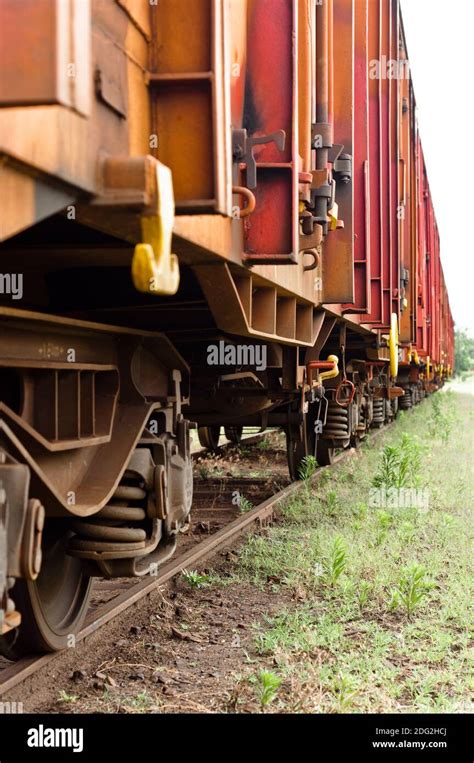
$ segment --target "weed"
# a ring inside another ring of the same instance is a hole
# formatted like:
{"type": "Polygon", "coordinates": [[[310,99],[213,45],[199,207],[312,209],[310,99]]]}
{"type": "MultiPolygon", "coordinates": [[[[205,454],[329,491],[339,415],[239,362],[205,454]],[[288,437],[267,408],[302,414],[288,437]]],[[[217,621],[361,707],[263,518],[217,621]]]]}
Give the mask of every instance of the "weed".
{"type": "Polygon", "coordinates": [[[300,466],[298,470],[299,475],[300,479],[304,481],[308,481],[314,474],[318,466],[316,458],[312,455],[308,455],[303,458],[300,466]]]}
{"type": "Polygon", "coordinates": [[[368,508],[367,504],[363,502],[358,502],[360,503],[357,503],[353,511],[354,514],[357,520],[361,521],[365,520],[367,516],[368,508]]]}
{"type": "Polygon", "coordinates": [[[367,517],[368,509],[367,503],[360,502],[351,510],[355,518],[352,526],[355,531],[360,531],[367,517]]]}
{"type": "Polygon", "coordinates": [[[326,496],[326,503],[329,516],[333,516],[336,515],[339,509],[339,505],[338,494],[336,490],[329,490],[326,496]]]}
{"type": "Polygon", "coordinates": [[[432,436],[440,438],[445,445],[448,442],[450,437],[454,421],[453,413],[450,407],[452,403],[452,392],[447,392],[443,395],[434,395],[431,400],[431,416],[428,422],[429,431],[432,436]]]}
{"type": "Polygon", "coordinates": [[[410,617],[413,612],[435,586],[435,583],[427,579],[427,573],[425,567],[417,563],[412,563],[404,568],[399,578],[397,586],[392,590],[389,607],[392,611],[402,605],[405,609],[407,616],[410,617]]]}
{"type": "Polygon", "coordinates": [[[333,690],[336,696],[340,709],[343,710],[347,708],[356,693],[354,690],[354,683],[350,676],[340,672],[333,683],[333,690]]]}
{"type": "Polygon", "coordinates": [[[261,671],[256,677],[257,689],[257,693],[261,708],[263,709],[269,705],[274,699],[282,682],[282,678],[269,671],[261,671]]]}
{"type": "Polygon", "coordinates": [[[326,577],[331,586],[335,586],[346,567],[347,559],[347,548],[344,539],[338,535],[333,540],[329,555],[324,561],[323,565],[326,577]]]}
{"type": "Polygon", "coordinates": [[[360,584],[357,593],[358,606],[362,611],[367,604],[371,593],[373,589],[373,584],[366,580],[362,580],[360,584]]]}
{"type": "Polygon", "coordinates": [[[147,691],[148,690],[144,690],[133,697],[128,697],[124,703],[124,707],[133,712],[146,712],[153,704],[154,700],[147,691]]]}
{"type": "Polygon", "coordinates": [[[59,701],[63,703],[74,703],[80,698],[76,695],[68,694],[66,691],[63,690],[59,692],[59,701]]]}
{"type": "Polygon", "coordinates": [[[210,576],[208,575],[202,574],[195,570],[188,570],[184,569],[182,572],[182,577],[191,587],[196,588],[202,588],[206,587],[210,585],[210,576]]]}
{"type": "Polygon", "coordinates": [[[401,540],[404,544],[408,544],[412,543],[415,537],[416,533],[416,529],[414,524],[407,520],[402,522],[399,529],[399,536],[401,540]]]}
{"type": "Polygon", "coordinates": [[[253,509],[253,505],[251,501],[244,496],[240,496],[239,501],[239,509],[240,513],[245,513],[253,509]]]}
{"type": "Polygon", "coordinates": [[[457,525],[456,520],[451,514],[447,513],[443,513],[440,518],[439,523],[439,527],[445,538],[446,537],[453,532],[457,525]]]}
{"type": "Polygon", "coordinates": [[[419,474],[421,466],[421,446],[412,436],[405,432],[402,436],[401,440],[398,445],[386,445],[383,450],[379,465],[379,469],[372,481],[373,487],[400,488],[411,486],[415,486],[419,484],[419,474]]]}
{"type": "Polygon", "coordinates": [[[376,514],[376,536],[375,545],[377,546],[382,544],[385,540],[387,536],[388,531],[392,524],[392,518],[391,514],[384,510],[378,510],[376,514]]]}

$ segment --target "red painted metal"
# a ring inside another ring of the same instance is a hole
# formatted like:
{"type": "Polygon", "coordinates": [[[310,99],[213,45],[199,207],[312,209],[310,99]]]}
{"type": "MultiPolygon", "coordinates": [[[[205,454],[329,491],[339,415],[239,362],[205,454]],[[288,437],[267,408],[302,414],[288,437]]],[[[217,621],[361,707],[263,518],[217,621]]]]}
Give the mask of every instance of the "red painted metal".
{"type": "Polygon", "coordinates": [[[342,305],[345,313],[370,313],[370,205],[369,190],[368,91],[369,82],[368,75],[368,45],[367,34],[368,12],[368,0],[358,0],[354,7],[354,101],[357,106],[354,111],[353,185],[354,211],[354,302],[342,305]]]}
{"type": "Polygon", "coordinates": [[[440,257],[440,242],[419,133],[416,137],[417,197],[417,232],[416,245],[412,254],[412,266],[416,276],[416,306],[415,325],[416,331],[412,345],[421,358],[429,357],[433,364],[453,367],[453,326],[440,257]]]}
{"type": "Polygon", "coordinates": [[[389,75],[390,62],[398,60],[398,47],[394,38],[393,26],[392,3],[381,0],[368,5],[369,74],[369,148],[370,226],[370,267],[371,290],[370,312],[363,318],[365,322],[384,329],[389,329],[395,287],[398,295],[398,278],[393,278],[396,268],[396,242],[394,238],[394,211],[396,214],[397,184],[397,149],[394,133],[396,126],[396,90],[389,75]]]}
{"type": "MultiPolygon", "coordinates": [[[[342,147],[342,153],[353,155],[353,135],[354,101],[353,75],[354,59],[353,47],[354,27],[354,0],[338,0],[333,4],[329,2],[329,27],[334,29],[332,44],[332,56],[329,50],[330,62],[329,71],[334,73],[330,75],[329,94],[333,93],[333,104],[329,103],[327,112],[328,119],[332,118],[332,107],[334,124],[333,129],[334,144],[342,147]],[[331,23],[331,8],[333,17],[331,23]]],[[[330,304],[354,301],[354,213],[353,198],[354,188],[352,183],[338,183],[337,190],[338,217],[345,224],[342,229],[330,232],[324,244],[322,264],[322,274],[324,302],[330,304]]],[[[324,121],[322,112],[320,121],[324,121]]]]}
{"type": "Polygon", "coordinates": [[[256,199],[255,212],[246,219],[244,227],[244,259],[248,264],[296,262],[299,248],[298,172],[297,133],[296,116],[298,112],[297,91],[297,25],[295,0],[254,0],[248,4],[247,50],[244,111],[242,124],[250,138],[262,137],[283,129],[286,135],[284,151],[280,151],[273,142],[255,146],[254,153],[257,164],[257,187],[253,189],[256,199]]]}
{"type": "MultiPolygon", "coordinates": [[[[354,98],[353,121],[353,212],[346,206],[342,215],[347,230],[352,227],[354,246],[354,300],[340,305],[343,313],[384,332],[388,332],[392,312],[398,315],[401,345],[416,351],[421,358],[429,356],[434,364],[453,365],[453,325],[440,260],[440,243],[415,113],[416,109],[398,0],[358,0],[354,5],[353,25],[354,37],[353,75],[354,98]]],[[[324,243],[323,264],[328,262],[329,253],[343,249],[348,240],[342,231],[338,231],[324,243]]],[[[343,89],[348,92],[347,79],[343,85],[337,73],[345,67],[335,59],[334,98],[336,105],[343,89]]],[[[341,15],[348,3],[335,2],[336,40],[346,31],[341,15]]],[[[346,189],[337,186],[336,201],[344,200],[346,189]]],[[[350,98],[345,107],[345,115],[351,112],[350,98]]],[[[337,109],[335,115],[335,132],[339,129],[337,109]]]]}

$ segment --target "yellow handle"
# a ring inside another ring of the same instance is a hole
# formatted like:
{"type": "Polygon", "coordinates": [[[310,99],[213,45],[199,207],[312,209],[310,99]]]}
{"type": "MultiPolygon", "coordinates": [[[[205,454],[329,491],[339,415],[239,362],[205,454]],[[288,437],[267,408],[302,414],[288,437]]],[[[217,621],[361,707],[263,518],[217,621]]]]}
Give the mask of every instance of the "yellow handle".
{"type": "Polygon", "coordinates": [[[177,292],[180,280],[179,265],[177,256],[171,253],[171,246],[174,217],[174,199],[171,170],[163,164],[156,162],[156,176],[158,200],[156,214],[142,216],[141,223],[144,242],[135,246],[131,269],[133,282],[137,291],[161,295],[173,295],[177,292]]]}
{"type": "Polygon", "coordinates": [[[327,361],[334,363],[334,368],[331,370],[320,372],[319,377],[320,381],[338,376],[339,374],[338,361],[339,363],[338,357],[334,355],[330,355],[327,357],[327,361]]]}
{"type": "Polygon", "coordinates": [[[398,343],[399,339],[398,328],[398,321],[396,313],[391,313],[391,322],[389,336],[390,371],[392,377],[396,378],[398,374],[398,343]]]}

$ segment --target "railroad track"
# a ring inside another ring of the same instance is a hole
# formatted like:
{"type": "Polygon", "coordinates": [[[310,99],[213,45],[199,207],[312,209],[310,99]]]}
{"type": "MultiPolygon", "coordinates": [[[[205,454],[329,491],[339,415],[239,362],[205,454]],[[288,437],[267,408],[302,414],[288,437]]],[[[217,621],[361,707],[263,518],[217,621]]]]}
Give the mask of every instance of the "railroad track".
{"type": "MultiPolygon", "coordinates": [[[[204,480],[196,480],[195,485],[195,497],[193,501],[193,531],[190,535],[182,534],[176,556],[157,570],[157,575],[132,583],[128,580],[99,581],[96,590],[99,599],[93,602],[84,626],[76,636],[76,642],[83,641],[136,603],[156,590],[181,572],[207,559],[256,525],[261,528],[269,524],[277,507],[290,496],[301,489],[303,482],[293,482],[278,490],[277,480],[264,478],[219,477],[209,483],[203,491],[204,480]],[[241,514],[238,505],[232,504],[232,497],[237,491],[241,496],[244,492],[260,501],[257,506],[241,514]],[[103,596],[112,597],[104,601],[103,596]],[[201,540],[203,533],[207,535],[201,540]]],[[[50,664],[65,652],[61,651],[47,654],[25,657],[15,663],[9,663],[0,670],[0,696],[4,695],[31,676],[50,664]]],[[[341,462],[349,459],[360,452],[351,448],[342,452],[336,456],[331,466],[318,467],[310,481],[315,484],[323,472],[341,462]]],[[[367,436],[374,440],[388,430],[391,423],[372,432],[367,436]]],[[[247,445],[252,438],[247,438],[247,445]]]]}

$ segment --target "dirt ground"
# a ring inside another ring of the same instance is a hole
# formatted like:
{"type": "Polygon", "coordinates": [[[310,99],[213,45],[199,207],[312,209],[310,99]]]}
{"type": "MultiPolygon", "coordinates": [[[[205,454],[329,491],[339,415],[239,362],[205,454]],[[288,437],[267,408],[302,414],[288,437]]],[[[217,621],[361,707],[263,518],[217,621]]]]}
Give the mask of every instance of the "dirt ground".
{"type": "MultiPolygon", "coordinates": [[[[191,588],[182,578],[177,578],[161,591],[155,592],[102,630],[63,654],[48,667],[29,679],[4,699],[21,702],[25,712],[66,713],[101,712],[222,712],[239,710],[244,712],[256,708],[254,696],[246,682],[239,687],[239,675],[252,673],[252,661],[255,657],[255,636],[252,624],[260,620],[263,612],[269,616],[287,603],[289,598],[246,584],[218,587],[191,588]]],[[[236,554],[236,546],[219,553],[212,566],[201,570],[225,575],[230,573],[236,554]]]]}

